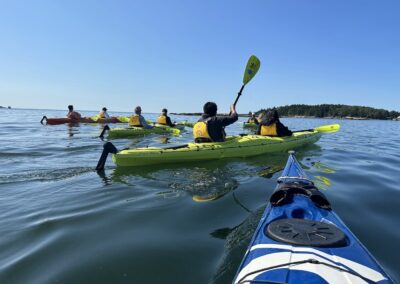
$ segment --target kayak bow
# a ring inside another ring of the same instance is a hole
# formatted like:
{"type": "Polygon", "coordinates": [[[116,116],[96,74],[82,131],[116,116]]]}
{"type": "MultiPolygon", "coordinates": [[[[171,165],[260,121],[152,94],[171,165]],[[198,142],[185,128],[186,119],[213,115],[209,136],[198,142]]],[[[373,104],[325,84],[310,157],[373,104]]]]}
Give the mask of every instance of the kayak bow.
{"type": "Polygon", "coordinates": [[[306,175],[294,156],[293,152],[291,152],[285,168],[278,180],[278,186],[272,195],[238,271],[233,283],[237,284],[242,283],[394,283],[374,258],[334,212],[325,196],[320,192],[306,175]]]}

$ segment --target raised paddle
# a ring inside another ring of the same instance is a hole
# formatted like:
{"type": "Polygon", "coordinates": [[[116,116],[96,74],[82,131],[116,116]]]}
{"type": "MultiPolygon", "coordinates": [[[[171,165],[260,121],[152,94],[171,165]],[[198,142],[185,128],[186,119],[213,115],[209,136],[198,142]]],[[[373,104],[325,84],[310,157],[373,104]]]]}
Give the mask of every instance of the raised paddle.
{"type": "Polygon", "coordinates": [[[235,107],[239,99],[246,84],[255,76],[258,71],[260,67],[260,61],[255,55],[251,55],[247,63],[243,78],[243,85],[242,85],[238,94],[234,102],[234,107],[235,107]]]}

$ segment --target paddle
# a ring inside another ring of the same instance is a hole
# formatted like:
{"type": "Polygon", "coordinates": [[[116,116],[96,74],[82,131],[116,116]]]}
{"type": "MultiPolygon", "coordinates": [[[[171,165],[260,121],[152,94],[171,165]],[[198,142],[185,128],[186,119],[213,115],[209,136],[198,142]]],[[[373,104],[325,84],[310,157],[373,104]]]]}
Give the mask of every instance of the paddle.
{"type": "Polygon", "coordinates": [[[246,84],[255,76],[258,71],[260,67],[260,61],[255,55],[251,55],[247,63],[243,78],[243,85],[242,85],[238,94],[235,100],[233,105],[235,107],[239,99],[246,84]]]}
{"type": "Polygon", "coordinates": [[[318,127],[311,129],[302,130],[294,131],[292,132],[299,132],[312,131],[316,131],[322,133],[333,133],[339,131],[340,127],[340,125],[338,124],[329,124],[331,125],[326,125],[318,127]]]}

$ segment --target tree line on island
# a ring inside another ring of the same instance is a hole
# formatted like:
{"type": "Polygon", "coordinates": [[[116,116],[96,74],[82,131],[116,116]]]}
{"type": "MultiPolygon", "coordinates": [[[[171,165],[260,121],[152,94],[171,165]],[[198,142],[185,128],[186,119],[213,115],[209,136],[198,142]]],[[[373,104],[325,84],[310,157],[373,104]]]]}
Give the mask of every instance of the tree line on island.
{"type": "Polygon", "coordinates": [[[293,104],[295,105],[281,106],[276,108],[280,115],[292,117],[293,116],[316,117],[319,118],[337,118],[370,119],[376,119],[389,120],[396,119],[400,116],[400,112],[393,111],[389,111],[384,109],[378,109],[370,107],[360,106],[353,106],[337,104],[306,105],[302,104],[293,104]]]}
{"type": "MultiPolygon", "coordinates": [[[[295,117],[305,117],[328,118],[367,119],[376,119],[387,120],[400,119],[400,112],[394,111],[390,111],[383,109],[378,109],[370,107],[360,106],[355,106],[336,104],[304,105],[306,104],[295,104],[291,105],[276,107],[280,116],[295,117]]],[[[195,115],[199,116],[203,113],[170,113],[177,115],[195,115]]],[[[267,109],[261,109],[255,112],[257,116],[261,112],[267,109]]],[[[247,116],[247,114],[242,114],[239,116],[247,116]]]]}

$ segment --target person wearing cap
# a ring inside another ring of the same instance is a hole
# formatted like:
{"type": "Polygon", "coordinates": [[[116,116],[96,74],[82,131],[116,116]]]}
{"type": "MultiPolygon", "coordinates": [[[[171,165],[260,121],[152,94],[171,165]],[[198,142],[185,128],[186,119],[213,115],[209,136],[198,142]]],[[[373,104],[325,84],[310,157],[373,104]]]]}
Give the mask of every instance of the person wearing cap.
{"type": "Polygon", "coordinates": [[[157,118],[157,123],[163,125],[169,126],[172,127],[176,126],[176,125],[172,123],[170,117],[167,115],[168,111],[168,110],[164,108],[162,111],[161,115],[157,118]]]}
{"type": "Polygon", "coordinates": [[[109,114],[107,112],[107,108],[105,107],[103,107],[101,112],[99,114],[99,118],[108,119],[110,118],[109,114]]]}
{"type": "Polygon", "coordinates": [[[67,118],[69,118],[75,120],[80,120],[82,117],[80,113],[75,111],[74,110],[73,105],[69,105],[68,108],[69,112],[68,110],[67,118]]]}
{"type": "Polygon", "coordinates": [[[149,125],[141,114],[142,109],[141,108],[140,106],[137,106],[134,111],[135,113],[129,119],[129,124],[130,126],[147,128],[148,129],[153,128],[153,126],[149,125]]]}
{"type": "Polygon", "coordinates": [[[255,113],[249,112],[249,117],[247,121],[247,123],[250,123],[258,125],[259,124],[258,120],[255,115],[255,113]]]}
{"type": "Polygon", "coordinates": [[[213,102],[208,102],[204,105],[203,110],[204,112],[202,116],[194,126],[193,129],[193,133],[196,143],[213,142],[221,142],[225,141],[225,137],[226,135],[224,129],[228,125],[232,124],[238,120],[238,116],[234,104],[230,108],[230,115],[223,117],[217,117],[217,105],[213,102]]]}

